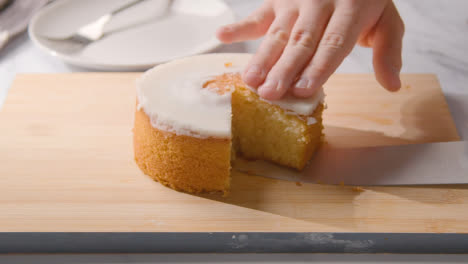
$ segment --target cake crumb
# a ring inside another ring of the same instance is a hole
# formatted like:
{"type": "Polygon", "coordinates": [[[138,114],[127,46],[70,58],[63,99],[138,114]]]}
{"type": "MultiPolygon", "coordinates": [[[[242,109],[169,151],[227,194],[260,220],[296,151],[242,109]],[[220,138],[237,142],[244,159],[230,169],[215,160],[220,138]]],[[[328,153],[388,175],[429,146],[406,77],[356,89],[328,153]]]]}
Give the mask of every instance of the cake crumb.
{"type": "Polygon", "coordinates": [[[341,186],[345,186],[344,181],[340,181],[339,184],[341,186]]]}
{"type": "Polygon", "coordinates": [[[408,90],[412,89],[411,88],[411,86],[409,85],[405,85],[405,89],[408,90]]]}
{"type": "Polygon", "coordinates": [[[322,184],[324,183],[320,180],[317,180],[317,184],[322,184]]]}
{"type": "Polygon", "coordinates": [[[351,189],[356,192],[361,192],[366,191],[361,187],[359,186],[355,186],[351,189]]]}
{"type": "Polygon", "coordinates": [[[232,65],[232,62],[227,62],[223,64],[225,65],[224,66],[227,68],[232,67],[233,63],[232,65]]]}
{"type": "Polygon", "coordinates": [[[297,187],[298,186],[302,186],[302,183],[300,182],[296,182],[297,187]]]}

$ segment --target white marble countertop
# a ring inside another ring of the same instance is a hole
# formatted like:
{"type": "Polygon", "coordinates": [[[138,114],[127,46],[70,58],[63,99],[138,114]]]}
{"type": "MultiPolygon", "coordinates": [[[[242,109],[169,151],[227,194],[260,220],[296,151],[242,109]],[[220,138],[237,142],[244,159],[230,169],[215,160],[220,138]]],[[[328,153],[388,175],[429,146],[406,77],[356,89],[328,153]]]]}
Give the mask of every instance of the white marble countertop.
{"type": "MultiPolygon", "coordinates": [[[[468,29],[468,1],[464,0],[441,1],[437,0],[397,0],[396,4],[406,25],[406,33],[404,41],[404,64],[402,72],[407,73],[434,73],[438,76],[458,128],[460,134],[465,141],[468,137],[468,108],[467,104],[468,96],[468,29]]],[[[22,34],[11,42],[5,49],[0,51],[0,108],[4,100],[10,85],[16,74],[31,72],[67,72],[86,71],[88,70],[67,65],[58,60],[44,53],[34,46],[26,34],[22,34]]],[[[372,72],[371,50],[363,48],[356,47],[350,55],[339,68],[337,72],[372,72]]],[[[260,4],[262,0],[228,0],[229,5],[233,8],[239,18],[246,16],[260,4]]],[[[245,43],[224,46],[217,51],[254,52],[260,41],[253,41],[245,43]]]]}

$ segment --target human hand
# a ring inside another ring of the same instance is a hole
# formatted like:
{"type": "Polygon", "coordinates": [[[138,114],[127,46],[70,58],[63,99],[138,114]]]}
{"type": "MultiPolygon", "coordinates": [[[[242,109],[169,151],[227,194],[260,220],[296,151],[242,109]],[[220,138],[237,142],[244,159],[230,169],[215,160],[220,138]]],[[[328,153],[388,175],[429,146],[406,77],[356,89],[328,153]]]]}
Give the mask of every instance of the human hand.
{"type": "Polygon", "coordinates": [[[404,25],[392,0],[265,0],[261,7],[244,20],[221,28],[217,31],[217,36],[222,42],[229,43],[255,39],[265,35],[264,39],[242,75],[244,82],[253,87],[258,88],[258,92],[261,97],[271,100],[279,99],[289,91],[297,97],[310,97],[322,86],[350,52],[356,43],[364,46],[373,48],[373,65],[377,81],[389,91],[396,91],[402,86],[399,75],[402,65],[402,40],[404,32],[404,25]]]}

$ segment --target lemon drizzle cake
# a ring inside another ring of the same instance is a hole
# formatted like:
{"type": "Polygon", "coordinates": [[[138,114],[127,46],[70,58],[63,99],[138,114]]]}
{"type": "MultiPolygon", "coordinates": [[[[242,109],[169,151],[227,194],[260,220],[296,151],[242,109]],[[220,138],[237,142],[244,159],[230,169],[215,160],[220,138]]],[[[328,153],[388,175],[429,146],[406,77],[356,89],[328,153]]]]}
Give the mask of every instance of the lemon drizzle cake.
{"type": "Polygon", "coordinates": [[[239,72],[245,67],[251,55],[247,54],[207,54],[181,59],[157,66],[143,74],[137,81],[137,105],[134,128],[134,149],[136,162],[143,172],[165,185],[177,190],[193,193],[219,191],[226,194],[229,190],[230,174],[230,163],[236,154],[246,158],[267,160],[299,170],[303,168],[321,142],[322,132],[323,90],[318,91],[314,97],[303,99],[288,96],[278,101],[267,101],[260,98],[255,91],[242,82],[239,72]]]}

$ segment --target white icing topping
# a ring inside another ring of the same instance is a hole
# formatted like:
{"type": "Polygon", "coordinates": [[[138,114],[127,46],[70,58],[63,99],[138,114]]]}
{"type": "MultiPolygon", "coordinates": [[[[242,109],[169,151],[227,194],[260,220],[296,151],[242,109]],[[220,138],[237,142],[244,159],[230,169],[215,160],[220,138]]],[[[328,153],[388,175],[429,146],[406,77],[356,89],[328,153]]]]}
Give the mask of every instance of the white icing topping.
{"type": "Polygon", "coordinates": [[[325,95],[322,87],[315,95],[309,98],[298,98],[291,96],[293,95],[288,94],[280,100],[274,101],[269,101],[273,104],[280,106],[281,108],[289,110],[297,114],[302,115],[311,115],[315,110],[319,104],[323,102],[325,95]]]}
{"type": "MultiPolygon", "coordinates": [[[[215,76],[228,72],[241,72],[247,64],[252,55],[227,53],[225,54],[211,54],[195,56],[176,60],[153,68],[144,73],[137,81],[137,94],[138,104],[137,109],[142,109],[150,118],[152,126],[158,129],[175,133],[179,135],[186,135],[203,138],[210,137],[220,137],[227,138],[231,137],[231,93],[226,93],[221,95],[212,89],[203,88],[203,84],[215,76]],[[229,63],[233,65],[226,68],[225,63],[229,63]]],[[[267,101],[300,115],[311,115],[319,103],[323,101],[323,90],[320,90],[313,98],[301,99],[290,96],[278,101],[267,101]]]]}
{"type": "MultiPolygon", "coordinates": [[[[280,100],[272,101],[261,98],[259,98],[263,101],[268,102],[272,104],[277,105],[286,110],[288,114],[297,115],[311,115],[315,110],[320,103],[324,103],[325,94],[324,93],[323,88],[319,89],[314,96],[307,98],[297,98],[289,94],[286,95],[282,98],[280,100]]],[[[249,86],[247,86],[248,88],[256,93],[257,91],[256,89],[249,86]]]]}

